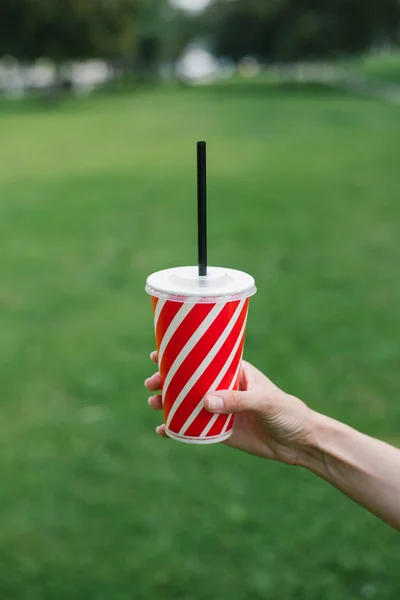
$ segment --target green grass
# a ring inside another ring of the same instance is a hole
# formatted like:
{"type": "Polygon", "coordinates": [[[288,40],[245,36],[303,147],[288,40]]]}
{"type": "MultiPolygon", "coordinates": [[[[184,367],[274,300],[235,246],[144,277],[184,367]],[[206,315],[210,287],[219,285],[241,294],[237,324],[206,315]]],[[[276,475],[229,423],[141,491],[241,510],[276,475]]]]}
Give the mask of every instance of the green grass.
{"type": "Polygon", "coordinates": [[[369,80],[384,83],[400,84],[400,52],[394,52],[387,55],[366,55],[361,61],[361,71],[369,80]]]}
{"type": "Polygon", "coordinates": [[[199,448],[161,440],[153,432],[160,419],[148,409],[143,379],[153,371],[147,356],[153,346],[150,303],[143,290],[145,277],[155,269],[195,262],[194,142],[202,137],[209,141],[210,248],[211,263],[245,269],[255,275],[260,293],[252,301],[246,356],[286,390],[302,397],[313,407],[378,437],[400,444],[399,353],[400,315],[399,160],[400,108],[370,100],[313,91],[282,91],[244,86],[236,88],[158,91],[77,101],[51,110],[32,105],[0,106],[0,375],[1,387],[0,452],[0,599],[5,600],[173,600],[262,600],[395,600],[400,594],[398,535],[310,473],[248,457],[222,446],[199,448]]]}

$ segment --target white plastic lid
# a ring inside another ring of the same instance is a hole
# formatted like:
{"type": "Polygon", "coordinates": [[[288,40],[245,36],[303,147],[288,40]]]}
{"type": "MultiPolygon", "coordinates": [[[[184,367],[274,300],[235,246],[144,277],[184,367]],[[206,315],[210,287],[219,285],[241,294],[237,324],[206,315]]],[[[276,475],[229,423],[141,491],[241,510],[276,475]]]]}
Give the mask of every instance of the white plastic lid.
{"type": "Polygon", "coordinates": [[[146,292],[155,297],[176,301],[192,303],[212,303],[243,299],[254,295],[256,291],[254,278],[246,273],[236,270],[217,267],[208,267],[207,276],[201,278],[198,274],[198,267],[177,267],[156,272],[148,277],[146,285],[146,292]]]}

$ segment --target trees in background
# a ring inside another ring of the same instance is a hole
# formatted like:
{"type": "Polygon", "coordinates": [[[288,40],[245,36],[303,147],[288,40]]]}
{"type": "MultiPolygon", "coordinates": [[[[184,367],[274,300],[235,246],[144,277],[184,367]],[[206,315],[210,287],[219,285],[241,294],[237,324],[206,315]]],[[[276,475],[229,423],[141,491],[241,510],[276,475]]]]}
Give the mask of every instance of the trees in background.
{"type": "Polygon", "coordinates": [[[136,61],[141,70],[153,70],[161,63],[175,63],[189,43],[198,36],[201,31],[200,20],[194,15],[175,8],[166,0],[142,0],[140,6],[137,17],[137,38],[136,61]]]}
{"type": "Polygon", "coordinates": [[[215,0],[207,12],[208,23],[212,36],[214,49],[217,54],[237,59],[246,55],[254,55],[263,60],[290,61],[301,59],[317,59],[361,52],[378,43],[397,43],[399,39],[400,15],[400,5],[399,0],[229,0],[215,0]]]}
{"type": "Polygon", "coordinates": [[[39,58],[49,58],[58,65],[68,61],[93,58],[114,59],[124,70],[133,71],[141,77],[150,77],[155,75],[161,62],[175,62],[185,47],[198,34],[198,22],[192,15],[176,9],[166,0],[0,0],[0,57],[9,54],[24,62],[29,62],[39,58]]]}
{"type": "Polygon", "coordinates": [[[359,52],[377,43],[398,41],[400,18],[400,0],[214,0],[207,11],[196,16],[176,9],[166,0],[0,0],[0,55],[11,54],[20,59],[28,61],[41,57],[53,59],[57,63],[69,60],[92,58],[125,58],[141,71],[153,71],[163,61],[174,62],[189,42],[200,36],[213,48],[216,54],[237,60],[246,55],[253,55],[265,61],[291,61],[299,59],[317,59],[359,52]]]}
{"type": "Polygon", "coordinates": [[[135,48],[136,40],[137,17],[142,0],[1,0],[0,9],[0,54],[10,54],[22,60],[31,60],[41,57],[48,57],[57,62],[66,60],[96,57],[110,58],[133,52],[135,48]]]}

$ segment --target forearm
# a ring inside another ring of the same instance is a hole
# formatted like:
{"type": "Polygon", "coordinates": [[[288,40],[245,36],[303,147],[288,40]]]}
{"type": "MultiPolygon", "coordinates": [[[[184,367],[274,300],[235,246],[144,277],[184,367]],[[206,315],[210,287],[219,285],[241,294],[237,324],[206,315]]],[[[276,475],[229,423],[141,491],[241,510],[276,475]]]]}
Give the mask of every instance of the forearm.
{"type": "Polygon", "coordinates": [[[312,438],[307,446],[301,454],[301,464],[305,467],[322,477],[337,488],[380,518],[400,531],[400,450],[385,443],[366,436],[343,424],[318,414],[313,414],[312,438]]]}

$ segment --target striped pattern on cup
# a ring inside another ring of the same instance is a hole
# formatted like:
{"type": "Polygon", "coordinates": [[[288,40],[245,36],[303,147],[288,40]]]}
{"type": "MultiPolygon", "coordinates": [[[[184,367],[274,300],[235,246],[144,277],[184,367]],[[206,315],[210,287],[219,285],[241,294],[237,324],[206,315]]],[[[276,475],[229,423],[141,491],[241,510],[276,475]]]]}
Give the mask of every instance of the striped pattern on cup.
{"type": "Polygon", "coordinates": [[[160,299],[153,297],[153,306],[156,340],[159,357],[159,368],[163,384],[162,394],[165,420],[167,434],[172,438],[189,443],[209,443],[222,441],[229,438],[232,432],[234,419],[233,415],[214,415],[205,410],[203,399],[208,392],[230,389],[238,389],[249,301],[248,297],[242,300],[223,303],[203,303],[193,304],[160,299]]]}

